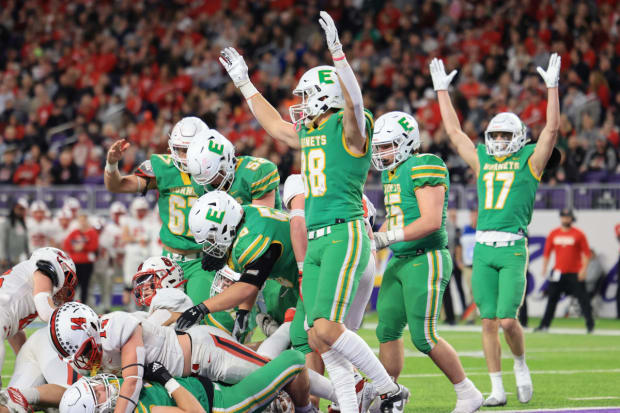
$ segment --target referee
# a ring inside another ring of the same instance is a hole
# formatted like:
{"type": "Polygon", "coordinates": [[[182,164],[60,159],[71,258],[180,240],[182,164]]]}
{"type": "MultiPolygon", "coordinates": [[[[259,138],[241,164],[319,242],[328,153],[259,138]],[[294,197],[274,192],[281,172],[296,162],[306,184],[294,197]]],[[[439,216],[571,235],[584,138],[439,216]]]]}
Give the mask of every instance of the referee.
{"type": "Polygon", "coordinates": [[[544,251],[543,270],[543,276],[547,276],[547,269],[551,253],[555,252],[556,261],[550,276],[548,291],[548,301],[544,315],[539,326],[535,331],[546,331],[550,326],[554,316],[557,304],[563,292],[575,296],[578,300],[585,319],[588,333],[592,333],[594,326],[590,303],[586,291],[585,285],[586,271],[590,257],[590,249],[584,233],[573,226],[575,218],[571,209],[562,209],[560,213],[561,227],[552,230],[546,239],[544,251]]]}

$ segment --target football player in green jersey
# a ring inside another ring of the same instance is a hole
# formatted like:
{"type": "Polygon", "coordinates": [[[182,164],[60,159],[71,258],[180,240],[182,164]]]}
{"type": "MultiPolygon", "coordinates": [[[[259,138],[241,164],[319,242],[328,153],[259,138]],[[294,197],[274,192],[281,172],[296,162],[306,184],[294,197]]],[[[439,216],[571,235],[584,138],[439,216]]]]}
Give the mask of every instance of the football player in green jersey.
{"type": "Polygon", "coordinates": [[[492,386],[491,395],[485,401],[486,406],[506,405],[506,396],[501,377],[501,350],[498,331],[500,324],[515,360],[514,367],[517,386],[517,397],[520,402],[526,403],[532,398],[533,388],[529,370],[525,362],[525,348],[523,330],[516,317],[525,295],[526,273],[528,263],[527,228],[531,220],[536,191],[542,174],[553,152],[560,123],[560,113],[558,87],[561,60],[557,53],[552,53],[547,70],[536,68],[548,87],[546,123],[535,145],[527,145],[527,128],[515,113],[501,113],[492,118],[485,132],[485,145],[475,146],[469,137],[462,131],[459,120],[450,100],[448,86],[458,71],[454,70],[448,75],[441,60],[433,59],[430,68],[434,88],[437,92],[443,124],[450,139],[459,154],[477,175],[478,207],[478,217],[472,281],[474,299],[481,315],[483,325],[482,342],[492,386]]]}
{"type": "Polygon", "coordinates": [[[211,129],[203,135],[193,140],[189,147],[187,154],[188,168],[196,194],[200,196],[209,191],[218,190],[225,191],[243,205],[249,204],[266,206],[272,208],[281,209],[281,203],[279,189],[280,178],[277,167],[274,163],[266,159],[249,156],[235,156],[234,147],[230,141],[216,130],[211,129]]]}
{"type": "MultiPolygon", "coordinates": [[[[159,192],[158,203],[160,217],[163,224],[160,231],[160,239],[163,245],[162,255],[171,258],[182,267],[187,283],[187,294],[196,304],[209,296],[212,279],[201,267],[200,245],[196,243],[188,225],[188,214],[197,197],[188,174],[186,154],[191,141],[209,130],[208,126],[197,117],[186,117],[177,123],[171,132],[169,142],[170,154],[152,154],[150,159],[142,163],[133,174],[122,176],[118,169],[118,162],[122,159],[124,151],[129,147],[129,143],[123,139],[115,142],[108,151],[104,177],[105,186],[110,192],[123,193],[139,193],[144,194],[149,190],[155,189],[159,192]]],[[[228,313],[209,315],[207,322],[230,333],[234,321],[228,313]]]]}
{"type": "Polygon", "coordinates": [[[285,121],[278,112],[257,90],[250,81],[247,67],[242,56],[232,47],[223,50],[220,60],[245,98],[253,114],[269,135],[295,148],[302,148],[301,167],[306,189],[305,215],[309,241],[303,269],[302,289],[311,345],[320,352],[337,391],[342,411],[353,412],[357,407],[351,363],[373,380],[382,397],[382,409],[387,412],[402,411],[408,396],[408,390],[394,383],[366,342],[345,327],[343,323],[370,255],[370,241],[363,224],[362,191],[370,164],[370,149],[372,130],[372,115],[364,110],[362,94],[354,74],[345,57],[335,24],[327,12],[321,12],[319,22],[325,33],[328,46],[335,66],[321,66],[310,69],[302,77],[293,93],[303,98],[301,104],[291,106],[290,113],[293,123],[285,121]]]}
{"type": "Polygon", "coordinates": [[[449,175],[445,163],[437,156],[419,152],[420,140],[418,124],[412,116],[403,112],[388,112],[377,119],[374,130],[372,148],[373,164],[376,169],[381,171],[386,211],[386,220],[381,231],[374,234],[377,248],[389,246],[394,255],[390,260],[384,272],[377,303],[379,319],[376,331],[380,344],[379,357],[392,377],[399,378],[404,362],[403,329],[408,323],[412,342],[418,350],[429,356],[453,384],[457,395],[457,402],[453,413],[471,413],[477,411],[483,403],[483,396],[466,376],[457,354],[453,347],[438,335],[436,328],[444,292],[452,274],[452,261],[447,246],[448,239],[445,224],[447,212],[449,185],[449,175]]]}
{"type": "MultiPolygon", "coordinates": [[[[149,364],[146,369],[150,382],[146,382],[141,390],[137,405],[132,410],[137,413],[199,413],[203,412],[225,413],[261,411],[275,399],[280,391],[303,371],[303,356],[295,350],[287,350],[237,383],[231,386],[223,386],[202,376],[179,378],[173,378],[164,366],[157,362],[149,364]]],[[[67,389],[61,399],[59,409],[61,413],[105,413],[114,411],[119,397],[119,389],[123,380],[111,374],[100,374],[93,377],[83,377],[67,389]]]]}

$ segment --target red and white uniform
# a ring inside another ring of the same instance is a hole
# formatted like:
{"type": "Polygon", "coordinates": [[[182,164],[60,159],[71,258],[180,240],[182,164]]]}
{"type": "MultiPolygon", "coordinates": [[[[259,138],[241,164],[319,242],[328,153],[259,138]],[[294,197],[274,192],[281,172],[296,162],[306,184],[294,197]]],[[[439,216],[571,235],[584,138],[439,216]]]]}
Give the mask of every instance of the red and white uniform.
{"type": "Polygon", "coordinates": [[[57,230],[50,219],[44,219],[39,221],[33,218],[26,218],[26,225],[28,233],[29,250],[33,251],[39,248],[51,246],[52,242],[51,234],[57,230]]]}
{"type": "Polygon", "coordinates": [[[157,290],[156,294],[153,298],[149,307],[148,314],[148,320],[154,324],[161,325],[171,317],[173,312],[183,313],[186,310],[194,306],[191,300],[182,290],[174,288],[162,288],[157,290]]]}
{"type": "Polygon", "coordinates": [[[46,383],[59,385],[64,387],[68,387],[77,381],[81,376],[74,368],[60,359],[55,349],[53,348],[48,336],[48,328],[44,327],[34,332],[27,340],[21,348],[15,360],[15,366],[8,387],[15,387],[19,389],[29,388],[39,386],[46,383]]]}
{"type": "Polygon", "coordinates": [[[150,256],[150,250],[151,238],[153,234],[149,227],[151,222],[147,217],[140,219],[133,217],[128,217],[123,225],[136,242],[130,242],[125,245],[125,255],[123,265],[123,270],[125,285],[130,289],[132,285],[132,278],[140,264],[150,256]]]}
{"type": "Polygon", "coordinates": [[[0,276],[0,333],[4,339],[12,336],[32,322],[37,317],[37,313],[33,296],[34,280],[33,274],[37,269],[34,261],[27,260],[18,264],[0,276]]]}

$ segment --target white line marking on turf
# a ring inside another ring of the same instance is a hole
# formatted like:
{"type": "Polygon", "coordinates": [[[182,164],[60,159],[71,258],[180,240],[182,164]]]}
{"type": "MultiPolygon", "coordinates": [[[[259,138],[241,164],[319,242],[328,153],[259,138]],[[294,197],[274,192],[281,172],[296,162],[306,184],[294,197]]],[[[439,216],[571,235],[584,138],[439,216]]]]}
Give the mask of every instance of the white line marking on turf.
{"type": "MultiPolygon", "coordinates": [[[[586,374],[591,374],[608,373],[615,374],[620,373],[620,369],[593,369],[591,370],[530,370],[530,374],[537,375],[563,375],[586,374]]],[[[430,373],[428,374],[403,374],[399,377],[410,378],[422,378],[445,377],[443,373],[430,373]]],[[[469,372],[469,369],[465,369],[468,371],[467,376],[485,376],[489,374],[486,372],[469,372]]],[[[503,371],[503,374],[514,374],[512,370],[503,371]]]]}
{"type": "Polygon", "coordinates": [[[620,397],[614,396],[600,396],[596,397],[589,397],[571,398],[567,398],[568,400],[577,401],[582,401],[589,400],[587,401],[596,400],[605,400],[620,399],[620,397]]]}
{"type": "Polygon", "coordinates": [[[501,410],[501,413],[511,413],[534,412],[550,412],[583,411],[599,411],[602,413],[609,413],[620,412],[620,409],[617,410],[615,406],[611,406],[607,407],[595,406],[597,407],[568,407],[564,408],[544,409],[538,409],[516,410],[501,410]]]}
{"type": "MultiPolygon", "coordinates": [[[[557,335],[557,334],[578,335],[609,336],[620,336],[620,329],[602,329],[596,330],[592,333],[588,334],[585,328],[552,328],[544,333],[535,333],[542,336],[546,334],[557,335]]],[[[479,325],[459,325],[455,326],[441,325],[437,327],[439,331],[462,332],[481,332],[483,328],[479,325]]],[[[377,327],[377,323],[364,323],[362,328],[374,331],[377,327]]],[[[523,330],[530,334],[533,332],[533,328],[526,328],[523,330]]],[[[408,330],[408,325],[404,328],[408,330]]]]}

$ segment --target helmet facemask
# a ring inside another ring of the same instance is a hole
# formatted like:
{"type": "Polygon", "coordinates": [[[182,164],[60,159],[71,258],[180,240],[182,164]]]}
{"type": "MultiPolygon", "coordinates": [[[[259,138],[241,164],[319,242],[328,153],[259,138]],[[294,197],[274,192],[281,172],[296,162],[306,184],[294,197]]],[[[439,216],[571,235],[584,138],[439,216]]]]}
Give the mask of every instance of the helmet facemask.
{"type": "Polygon", "coordinates": [[[227,267],[224,267],[216,272],[211,288],[210,292],[210,296],[213,297],[218,294],[222,292],[226,289],[231,286],[239,280],[240,274],[233,271],[227,267]]]}
{"type": "Polygon", "coordinates": [[[74,355],[69,358],[69,361],[79,370],[94,371],[95,373],[101,364],[102,354],[101,346],[94,337],[91,336],[83,342],[74,355]]]}
{"type": "Polygon", "coordinates": [[[390,142],[384,142],[372,143],[372,163],[375,169],[382,171],[383,170],[392,170],[399,164],[406,159],[409,153],[403,153],[402,149],[406,136],[399,136],[390,142]],[[386,148],[389,144],[390,148],[386,148]]]}
{"type": "MultiPolygon", "coordinates": [[[[202,247],[203,251],[209,256],[217,258],[223,258],[225,257],[232,242],[228,242],[218,241],[218,237],[214,229],[207,235],[202,247]]],[[[234,239],[234,235],[232,235],[230,239],[234,239]]]]}
{"type": "Polygon", "coordinates": [[[485,144],[488,156],[503,157],[518,152],[527,142],[527,129],[524,123],[513,113],[505,112],[497,115],[492,118],[485,132],[485,144]]]}
{"type": "Polygon", "coordinates": [[[59,291],[54,294],[53,299],[56,305],[58,306],[73,300],[75,293],[75,287],[77,283],[77,278],[75,273],[69,266],[64,263],[61,263],[61,267],[63,268],[65,275],[65,281],[63,285],[59,291]]]}
{"type": "Polygon", "coordinates": [[[91,413],[89,409],[94,406],[93,413],[113,413],[119,395],[119,380],[115,375],[109,374],[99,374],[93,377],[83,377],[68,390],[74,392],[79,395],[78,399],[67,401],[63,400],[66,396],[72,399],[72,395],[63,396],[61,403],[61,411],[68,407],[71,412],[76,411],[78,408],[82,410],[88,406],[87,413],[91,413]],[[68,404],[72,402],[75,404],[72,407],[68,404]]]}
{"type": "Polygon", "coordinates": [[[306,127],[311,127],[317,117],[331,109],[339,109],[344,108],[345,102],[335,68],[330,66],[318,66],[307,71],[301,78],[298,85],[293,91],[293,95],[301,97],[302,103],[289,106],[289,114],[293,123],[297,124],[303,120],[306,127]]]}
{"type": "Polygon", "coordinates": [[[188,173],[187,162],[187,150],[189,146],[189,143],[185,144],[174,142],[171,138],[168,142],[172,160],[174,165],[178,169],[182,172],[188,173]]]}

